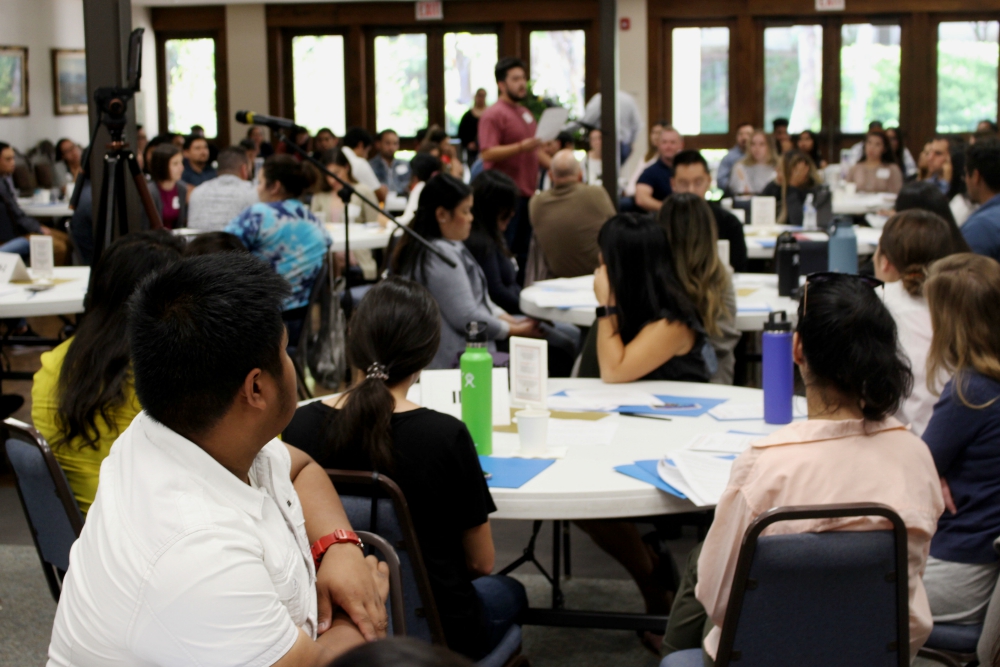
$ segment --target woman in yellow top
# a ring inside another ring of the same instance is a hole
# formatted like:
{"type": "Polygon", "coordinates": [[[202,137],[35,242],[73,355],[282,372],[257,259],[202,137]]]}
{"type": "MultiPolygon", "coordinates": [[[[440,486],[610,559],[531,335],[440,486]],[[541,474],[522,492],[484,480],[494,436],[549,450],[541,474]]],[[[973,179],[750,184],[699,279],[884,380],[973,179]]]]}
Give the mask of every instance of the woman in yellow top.
{"type": "Polygon", "coordinates": [[[141,409],[132,382],[126,328],[128,298],[144,278],[180,259],[184,242],[168,232],[134,232],[121,238],[106,249],[92,272],[83,315],[74,337],[41,356],[42,368],[35,374],[32,390],[32,418],[35,428],[46,438],[65,473],[81,511],[86,515],[95,497],[101,464],[119,434],[125,430],[141,409]]]}

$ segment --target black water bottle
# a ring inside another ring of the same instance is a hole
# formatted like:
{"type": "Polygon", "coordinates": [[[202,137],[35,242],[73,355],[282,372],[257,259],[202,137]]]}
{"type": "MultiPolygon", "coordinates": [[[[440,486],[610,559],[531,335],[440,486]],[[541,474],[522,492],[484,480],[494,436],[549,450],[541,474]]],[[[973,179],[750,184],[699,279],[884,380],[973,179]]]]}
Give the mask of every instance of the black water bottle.
{"type": "Polygon", "coordinates": [[[792,232],[784,232],[778,237],[775,252],[775,262],[778,279],[778,296],[790,297],[799,286],[800,264],[800,247],[792,232]]]}

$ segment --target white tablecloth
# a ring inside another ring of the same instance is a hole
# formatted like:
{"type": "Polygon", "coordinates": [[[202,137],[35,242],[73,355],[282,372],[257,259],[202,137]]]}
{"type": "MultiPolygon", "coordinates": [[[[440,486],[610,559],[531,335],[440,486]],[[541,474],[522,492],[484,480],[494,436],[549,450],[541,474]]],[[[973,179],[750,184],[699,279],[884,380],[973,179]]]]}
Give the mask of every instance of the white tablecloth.
{"type": "Polygon", "coordinates": [[[21,285],[15,283],[0,285],[0,318],[38,317],[43,316],[76,314],[84,311],[84,301],[89,281],[90,267],[73,267],[54,267],[54,278],[57,284],[53,288],[40,292],[31,292],[21,285]]]}

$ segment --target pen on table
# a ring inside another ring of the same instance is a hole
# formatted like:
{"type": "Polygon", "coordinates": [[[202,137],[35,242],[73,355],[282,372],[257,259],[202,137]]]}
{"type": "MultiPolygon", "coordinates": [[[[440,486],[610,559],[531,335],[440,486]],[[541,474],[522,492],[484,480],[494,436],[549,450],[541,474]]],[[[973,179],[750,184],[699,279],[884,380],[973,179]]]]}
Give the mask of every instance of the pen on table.
{"type": "Polygon", "coordinates": [[[661,421],[672,421],[671,417],[659,416],[654,415],[632,412],[620,412],[621,415],[625,416],[643,418],[651,419],[661,421]]]}

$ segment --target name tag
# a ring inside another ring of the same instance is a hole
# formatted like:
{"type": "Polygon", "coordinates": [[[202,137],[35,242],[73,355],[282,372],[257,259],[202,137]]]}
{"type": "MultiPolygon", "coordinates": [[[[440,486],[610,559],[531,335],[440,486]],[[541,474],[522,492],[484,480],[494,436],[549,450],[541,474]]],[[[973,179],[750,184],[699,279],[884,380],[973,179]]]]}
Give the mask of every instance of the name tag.
{"type": "Polygon", "coordinates": [[[889,168],[882,167],[876,170],[876,178],[885,180],[889,179],[891,172],[889,168]]]}
{"type": "Polygon", "coordinates": [[[395,167],[395,171],[397,175],[403,175],[408,171],[408,167],[405,165],[398,165],[395,167]]]}
{"type": "Polygon", "coordinates": [[[526,123],[526,124],[530,124],[534,122],[534,118],[532,114],[527,110],[523,113],[522,117],[526,123]]]}
{"type": "Polygon", "coordinates": [[[172,205],[172,209],[178,210],[180,209],[179,198],[178,196],[174,196],[172,202],[171,207],[172,205]]]}

